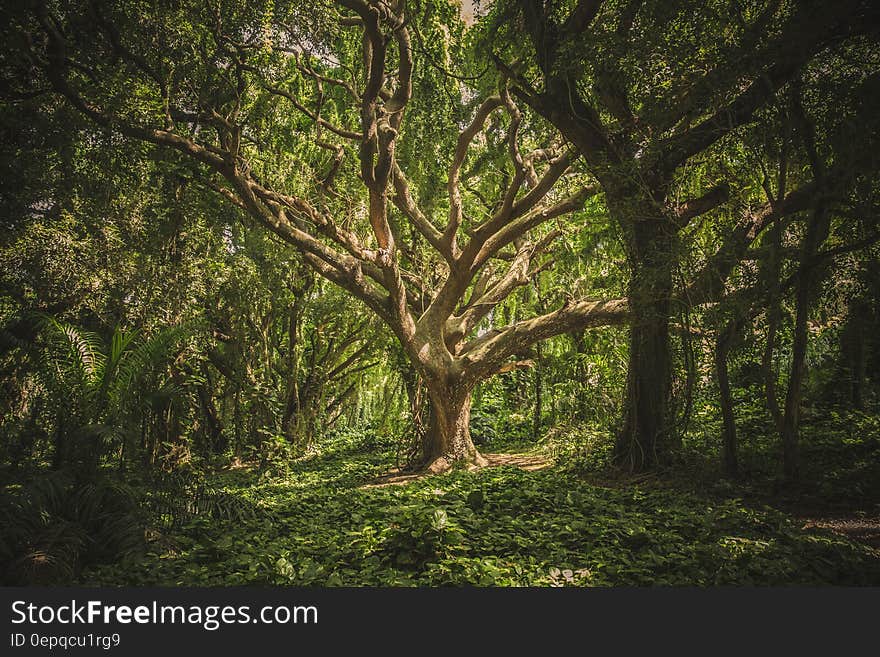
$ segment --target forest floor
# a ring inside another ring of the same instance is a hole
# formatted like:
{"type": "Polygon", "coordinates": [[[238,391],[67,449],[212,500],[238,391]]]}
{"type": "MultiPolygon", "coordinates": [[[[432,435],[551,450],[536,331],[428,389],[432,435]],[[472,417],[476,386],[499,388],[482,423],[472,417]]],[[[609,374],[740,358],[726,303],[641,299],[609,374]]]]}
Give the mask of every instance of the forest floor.
{"type": "MultiPolygon", "coordinates": [[[[493,453],[483,452],[482,456],[488,461],[484,467],[514,466],[526,471],[534,471],[543,469],[552,465],[552,460],[546,455],[532,451],[525,453],[493,453]]],[[[433,475],[428,472],[414,472],[398,467],[396,467],[382,474],[373,481],[363,485],[362,488],[367,488],[406,484],[433,475]]]]}
{"type": "Polygon", "coordinates": [[[828,530],[846,537],[851,540],[864,543],[880,551],[880,517],[843,516],[845,517],[803,517],[799,519],[804,522],[804,529],[818,528],[828,530]]]}
{"type": "MultiPolygon", "coordinates": [[[[588,477],[598,485],[662,487],[689,492],[713,499],[741,499],[744,504],[755,507],[766,506],[785,514],[797,525],[806,530],[823,530],[873,548],[880,558],[880,418],[876,415],[854,412],[844,417],[833,411],[829,413],[814,412],[803,431],[802,460],[805,470],[798,484],[784,484],[778,471],[773,471],[775,439],[761,434],[757,427],[748,433],[748,442],[741,446],[741,476],[732,480],[719,477],[712,459],[701,456],[711,449],[706,446],[689,454],[691,458],[662,474],[652,474],[633,477],[617,471],[593,470],[588,477]]],[[[711,435],[713,428],[711,424],[703,428],[711,435]]]]}
{"type": "MultiPolygon", "coordinates": [[[[731,482],[704,475],[698,468],[639,479],[580,469],[566,459],[564,467],[539,452],[493,454],[494,466],[472,471],[459,468],[445,474],[390,482],[394,448],[375,436],[340,436],[319,452],[269,474],[243,467],[210,475],[223,496],[213,512],[184,517],[174,529],[154,529],[146,553],[119,563],[88,568],[78,579],[80,584],[177,585],[238,585],[243,584],[413,586],[463,585],[574,586],[667,585],[880,585],[880,553],[875,544],[877,440],[864,450],[850,444],[847,454],[859,453],[857,461],[836,465],[826,458],[825,477],[799,490],[778,491],[773,479],[751,470],[746,450],[744,481],[731,482]]],[[[824,443],[819,431],[805,449],[805,460],[824,443]]]]}
{"type": "MultiPolygon", "coordinates": [[[[756,494],[754,486],[740,482],[717,488],[707,495],[715,499],[742,498],[744,504],[752,506],[766,506],[785,514],[797,525],[806,530],[815,529],[828,531],[852,541],[864,544],[874,549],[880,559],[880,504],[868,505],[863,498],[854,501],[851,508],[837,504],[830,505],[824,501],[819,501],[806,494],[802,500],[797,497],[800,487],[778,493],[770,494],[765,491],[756,494]]],[[[600,475],[589,479],[598,485],[622,487],[640,485],[649,489],[656,487],[690,491],[699,490],[699,486],[695,486],[685,478],[652,476],[635,478],[625,477],[611,479],[600,475]]],[[[702,494],[708,494],[703,489],[702,494]]]]}

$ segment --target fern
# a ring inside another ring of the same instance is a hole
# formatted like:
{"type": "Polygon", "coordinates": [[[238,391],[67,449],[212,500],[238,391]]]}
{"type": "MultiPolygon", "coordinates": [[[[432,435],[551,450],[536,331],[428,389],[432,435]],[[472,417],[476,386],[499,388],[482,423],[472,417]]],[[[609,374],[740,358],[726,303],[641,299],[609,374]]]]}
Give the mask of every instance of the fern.
{"type": "Polygon", "coordinates": [[[137,429],[137,418],[149,410],[149,404],[156,394],[166,399],[176,400],[185,397],[184,387],[163,375],[167,365],[190,331],[184,326],[166,328],[146,337],[141,330],[125,331],[116,327],[106,345],[97,334],[66,323],[47,315],[35,315],[40,330],[41,346],[38,357],[39,367],[38,377],[44,390],[55,402],[64,421],[61,425],[69,439],[79,442],[86,440],[97,446],[120,445],[137,429]]]}
{"type": "Polygon", "coordinates": [[[63,471],[40,476],[15,493],[4,495],[0,504],[0,584],[63,584],[73,580],[82,567],[91,563],[110,562],[138,552],[144,543],[143,519],[134,493],[126,487],[114,482],[80,483],[63,471]]]}
{"type": "Polygon", "coordinates": [[[106,357],[102,351],[101,339],[96,333],[80,329],[70,324],[64,323],[52,317],[47,317],[46,326],[46,333],[50,343],[54,343],[56,347],[53,354],[57,371],[63,377],[71,377],[87,385],[93,384],[102,374],[106,363],[106,357]]]}
{"type": "Polygon", "coordinates": [[[221,489],[214,488],[201,479],[179,473],[172,473],[156,479],[146,501],[146,506],[154,523],[166,530],[176,528],[195,518],[202,517],[211,518],[215,520],[239,522],[253,519],[260,515],[265,515],[266,511],[248,500],[221,489]]]}

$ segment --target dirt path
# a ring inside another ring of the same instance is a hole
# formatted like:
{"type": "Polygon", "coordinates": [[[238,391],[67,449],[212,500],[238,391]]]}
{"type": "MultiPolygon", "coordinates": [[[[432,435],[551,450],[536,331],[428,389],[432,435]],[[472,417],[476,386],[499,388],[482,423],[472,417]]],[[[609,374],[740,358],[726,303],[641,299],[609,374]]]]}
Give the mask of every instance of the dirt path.
{"type": "Polygon", "coordinates": [[[807,529],[816,528],[828,530],[844,536],[852,541],[864,543],[876,549],[880,549],[880,517],[855,517],[822,518],[798,518],[804,523],[803,528],[807,529]]]}
{"type": "MultiPolygon", "coordinates": [[[[533,471],[543,469],[551,465],[550,459],[543,455],[537,454],[483,453],[482,456],[486,458],[489,463],[483,467],[515,466],[527,471],[533,471]]],[[[371,483],[361,486],[361,488],[371,488],[405,484],[434,474],[424,472],[405,472],[396,468],[378,477],[371,483]]]]}
{"type": "Polygon", "coordinates": [[[527,454],[519,454],[501,453],[495,454],[489,453],[483,455],[489,462],[486,467],[495,467],[507,465],[515,466],[527,471],[534,471],[543,469],[551,465],[551,460],[544,455],[531,453],[527,454]]]}

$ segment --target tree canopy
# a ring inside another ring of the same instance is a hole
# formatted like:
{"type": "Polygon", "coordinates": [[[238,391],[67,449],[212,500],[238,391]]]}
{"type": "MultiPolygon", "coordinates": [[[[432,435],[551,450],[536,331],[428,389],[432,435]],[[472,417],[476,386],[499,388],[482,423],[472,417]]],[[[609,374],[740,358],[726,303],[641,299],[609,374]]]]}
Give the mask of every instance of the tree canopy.
{"type": "Polygon", "coordinates": [[[120,469],[178,469],[197,455],[267,463],[315,452],[334,431],[362,427],[395,436],[397,459],[410,470],[435,473],[492,462],[478,447],[506,433],[536,444],[575,431],[586,449],[628,473],[663,470],[687,460],[712,408],[712,454],[728,477],[743,473],[743,404],[749,403],[778,449],[785,482],[802,478],[802,434],[817,403],[875,412],[878,308],[878,136],[880,132],[880,8],[869,0],[676,0],[497,0],[465,7],[443,0],[368,0],[171,2],[31,0],[2,10],[2,290],[3,419],[9,463],[47,460],[91,475],[117,461],[120,469]]]}

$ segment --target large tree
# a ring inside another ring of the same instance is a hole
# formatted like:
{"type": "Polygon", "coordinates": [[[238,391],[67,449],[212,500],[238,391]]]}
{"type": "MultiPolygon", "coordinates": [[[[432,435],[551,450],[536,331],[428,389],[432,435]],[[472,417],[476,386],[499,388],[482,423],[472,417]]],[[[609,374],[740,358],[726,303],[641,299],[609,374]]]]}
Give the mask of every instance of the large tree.
{"type": "Polygon", "coordinates": [[[99,125],[128,139],[174,149],[198,165],[191,173],[301,253],[306,263],[364,303],[388,325],[426,386],[433,410],[426,464],[438,471],[458,460],[481,461],[469,434],[471,392],[481,380],[521,364],[534,342],[578,328],[625,322],[627,300],[574,297],[553,311],[496,328],[480,323],[538,271],[553,264],[548,251],[570,228],[579,209],[599,191],[577,165],[577,154],[553,132],[533,128],[509,92],[506,76],[467,89],[442,70],[460,48],[462,29],[456,8],[445,4],[418,12],[401,2],[383,3],[343,0],[337,4],[275,7],[272,3],[219,3],[207,11],[195,3],[141,13],[132,3],[35,3],[31,11],[12,16],[9,37],[17,48],[15,64],[25,68],[32,84],[19,89],[23,95],[45,85],[99,125]],[[456,134],[430,143],[422,140],[434,121],[456,134]],[[413,109],[417,125],[410,129],[405,119],[422,92],[421,106],[413,109]],[[422,180],[419,191],[410,181],[409,170],[422,180]],[[443,104],[450,115],[443,126],[443,104]],[[444,198],[436,194],[440,177],[444,198]],[[438,160],[446,175],[436,175],[438,160]],[[465,181],[472,191],[463,199],[465,181]]]}
{"type": "MultiPolygon", "coordinates": [[[[794,83],[821,73],[829,52],[849,47],[864,52],[876,41],[878,10],[869,2],[695,2],[514,0],[495,3],[492,15],[465,32],[455,4],[357,1],[310,3],[181,2],[145,9],[137,3],[93,0],[81,3],[38,1],[8,15],[3,66],[8,93],[24,98],[45,92],[61,98],[97,125],[133,146],[139,142],[175,152],[180,169],[239,208],[243,219],[258,224],[300,252],[304,263],[361,301],[390,328],[429,393],[432,420],[424,464],[440,470],[457,460],[481,461],[469,433],[471,393],[482,379],[529,363],[531,346],[551,336],[591,327],[630,324],[628,384],[617,455],[634,469],[649,467],[664,459],[675,442],[670,402],[674,365],[670,334],[675,313],[724,298],[732,275],[767,231],[843,207],[862,149],[845,161],[835,159],[762,198],[753,193],[753,161],[741,156],[743,135],[794,83]],[[626,295],[599,298],[588,282],[573,286],[564,302],[499,326],[497,311],[536,276],[554,266],[554,252],[597,214],[609,214],[617,223],[628,265],[626,295]],[[708,257],[691,258],[700,220],[711,212],[723,227],[708,257]]],[[[871,80],[871,68],[852,82],[871,80]]]]}
{"type": "MultiPolygon", "coordinates": [[[[512,94],[554,125],[574,146],[602,191],[607,210],[621,228],[629,267],[630,351],[625,419],[617,443],[618,458],[639,469],[665,459],[676,440],[670,404],[673,361],[670,336],[671,322],[683,306],[690,308],[720,299],[731,274],[765,232],[810,213],[822,215],[826,224],[833,207],[847,206],[845,190],[869,150],[852,149],[807,176],[789,176],[789,188],[771,188],[764,200],[750,193],[756,158],[744,157],[743,138],[779,103],[791,97],[791,89],[805,78],[825,107],[848,96],[843,86],[871,84],[877,74],[876,45],[880,7],[869,0],[728,2],[625,0],[512,0],[496,3],[492,39],[496,66],[510,78],[512,94]],[[707,214],[738,213],[739,221],[720,237],[720,245],[699,270],[674,285],[683,262],[694,259],[692,237],[697,218],[707,214]],[[865,66],[841,86],[820,88],[830,71],[846,70],[854,60],[865,66]]],[[[800,399],[792,396],[786,416],[792,419],[800,399]]]]}

